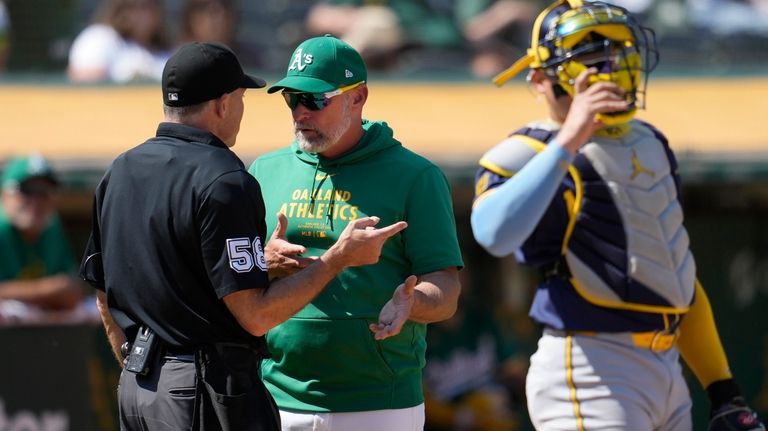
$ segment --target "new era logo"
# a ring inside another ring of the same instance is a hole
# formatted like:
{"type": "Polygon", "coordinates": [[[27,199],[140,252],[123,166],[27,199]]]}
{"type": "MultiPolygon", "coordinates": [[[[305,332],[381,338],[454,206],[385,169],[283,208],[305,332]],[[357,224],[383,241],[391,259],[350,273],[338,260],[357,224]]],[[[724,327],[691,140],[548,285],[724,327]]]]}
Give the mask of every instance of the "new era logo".
{"type": "Polygon", "coordinates": [[[346,69],[345,70],[345,76],[346,78],[350,78],[354,76],[352,72],[350,70],[346,69]]]}
{"type": "Polygon", "coordinates": [[[168,95],[167,96],[169,101],[178,101],[179,99],[178,93],[168,93],[168,95]]]}
{"type": "Polygon", "coordinates": [[[50,169],[50,167],[45,159],[40,155],[34,155],[29,158],[27,167],[28,173],[32,175],[42,173],[50,169]]]}

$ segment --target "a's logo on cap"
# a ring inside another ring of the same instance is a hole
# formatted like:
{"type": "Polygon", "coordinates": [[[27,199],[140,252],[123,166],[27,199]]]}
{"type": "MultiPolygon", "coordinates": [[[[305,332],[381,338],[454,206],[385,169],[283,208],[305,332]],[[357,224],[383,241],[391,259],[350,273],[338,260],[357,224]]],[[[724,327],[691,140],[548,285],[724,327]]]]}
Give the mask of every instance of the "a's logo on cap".
{"type": "Polygon", "coordinates": [[[289,70],[294,70],[303,71],[307,66],[313,62],[313,54],[303,54],[302,49],[298,48],[295,52],[294,57],[288,69],[289,70]]]}
{"type": "Polygon", "coordinates": [[[345,70],[345,76],[346,78],[350,78],[354,76],[354,75],[350,70],[346,69],[345,70]]]}
{"type": "Polygon", "coordinates": [[[179,99],[178,93],[168,93],[168,101],[178,101],[179,99]]]}

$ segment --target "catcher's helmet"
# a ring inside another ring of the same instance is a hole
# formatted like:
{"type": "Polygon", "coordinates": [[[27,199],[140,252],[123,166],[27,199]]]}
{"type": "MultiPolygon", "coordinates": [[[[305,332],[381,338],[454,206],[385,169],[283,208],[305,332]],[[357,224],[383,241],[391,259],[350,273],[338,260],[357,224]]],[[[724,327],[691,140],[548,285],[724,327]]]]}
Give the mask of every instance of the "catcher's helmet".
{"type": "Polygon", "coordinates": [[[648,75],[658,64],[658,54],[654,32],[650,29],[639,25],[625,8],[602,2],[583,2],[579,0],[559,0],[542,11],[535,21],[531,39],[531,47],[527,50],[527,54],[493,79],[494,83],[500,86],[526,68],[543,69],[548,78],[557,83],[572,97],[575,79],[582,71],[590,67],[597,67],[598,73],[591,78],[591,83],[598,81],[612,81],[625,90],[630,107],[627,111],[599,115],[605,125],[621,124],[630,120],[638,108],[643,108],[648,75]]]}

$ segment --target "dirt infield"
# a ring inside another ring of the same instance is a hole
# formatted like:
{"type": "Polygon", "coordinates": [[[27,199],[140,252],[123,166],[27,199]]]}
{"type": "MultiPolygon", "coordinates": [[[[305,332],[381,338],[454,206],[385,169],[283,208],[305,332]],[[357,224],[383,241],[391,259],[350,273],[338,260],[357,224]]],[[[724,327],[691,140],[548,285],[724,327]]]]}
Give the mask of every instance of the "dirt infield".
{"type": "MultiPolygon", "coordinates": [[[[55,159],[68,160],[110,159],[152,135],[162,116],[159,86],[98,87],[50,86],[0,86],[0,105],[2,109],[2,140],[0,160],[12,154],[37,150],[55,159]]],[[[518,83],[499,89],[490,84],[474,83],[460,84],[380,83],[370,85],[370,96],[364,115],[371,119],[385,119],[394,129],[397,137],[408,147],[429,156],[444,159],[474,159],[517,126],[545,115],[545,104],[537,100],[524,84],[518,83]]],[[[649,87],[648,110],[638,116],[655,124],[668,135],[676,151],[753,153],[768,151],[768,78],[744,78],[727,80],[671,79],[653,81],[649,87]]],[[[252,90],[246,94],[246,113],[235,150],[246,162],[291,140],[290,116],[280,96],[252,90]]]]}

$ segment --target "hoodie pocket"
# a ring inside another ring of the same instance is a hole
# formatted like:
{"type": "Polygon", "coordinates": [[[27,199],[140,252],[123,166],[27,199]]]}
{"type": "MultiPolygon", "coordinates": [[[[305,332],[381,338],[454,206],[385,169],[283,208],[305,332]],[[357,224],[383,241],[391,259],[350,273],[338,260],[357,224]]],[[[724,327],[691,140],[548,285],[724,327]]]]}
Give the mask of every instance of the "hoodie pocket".
{"type": "Polygon", "coordinates": [[[414,336],[413,325],[406,325],[398,336],[377,342],[367,325],[373,322],[366,319],[340,319],[336,320],[292,318],[270,331],[267,336],[269,347],[273,356],[268,369],[270,382],[282,374],[289,376],[292,381],[317,382],[323,385],[341,385],[352,384],[358,386],[367,382],[379,385],[383,382],[391,382],[399,374],[420,369],[422,365],[420,357],[423,356],[413,342],[414,336]]]}

